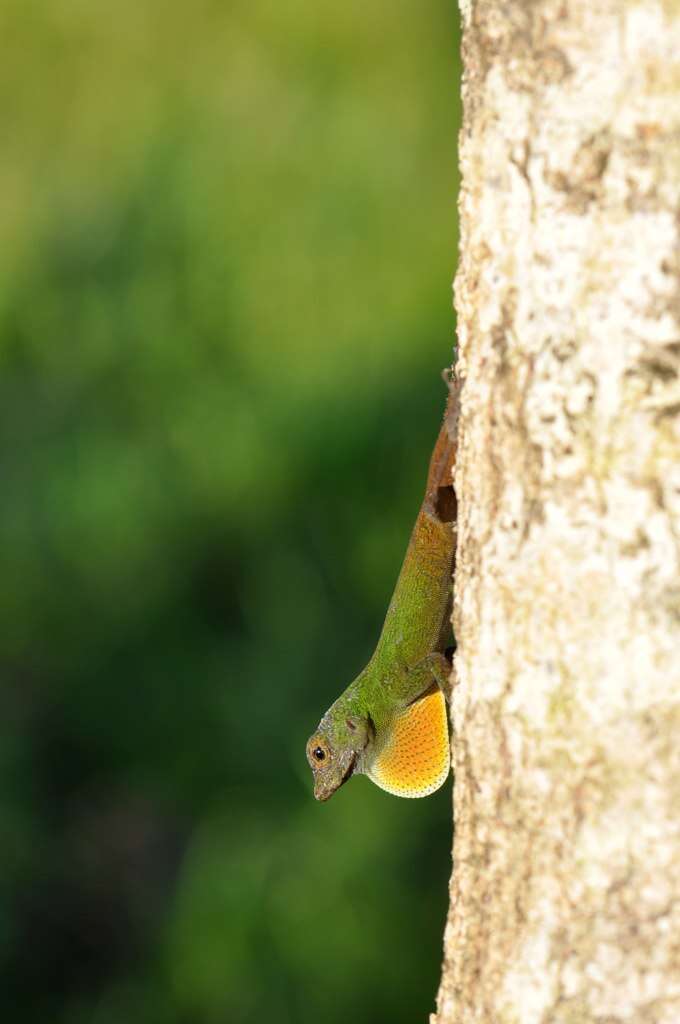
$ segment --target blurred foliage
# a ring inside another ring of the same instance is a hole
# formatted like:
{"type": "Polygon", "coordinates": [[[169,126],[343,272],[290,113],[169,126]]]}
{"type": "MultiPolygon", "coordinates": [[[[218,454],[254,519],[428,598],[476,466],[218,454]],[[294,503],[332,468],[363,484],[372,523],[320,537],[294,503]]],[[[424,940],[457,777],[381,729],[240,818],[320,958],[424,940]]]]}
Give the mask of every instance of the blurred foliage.
{"type": "Polygon", "coordinates": [[[456,247],[457,20],[454,5],[443,0],[240,2],[5,0],[0,10],[3,155],[0,168],[0,458],[2,468],[0,633],[3,697],[0,737],[0,1008],[4,1020],[77,1024],[414,1021],[430,1011],[438,977],[450,853],[450,788],[425,801],[398,801],[357,778],[324,807],[313,802],[303,743],[323,711],[363,665],[375,641],[417,508],[445,397],[438,370],[450,360],[453,336],[450,290],[456,247]]]}

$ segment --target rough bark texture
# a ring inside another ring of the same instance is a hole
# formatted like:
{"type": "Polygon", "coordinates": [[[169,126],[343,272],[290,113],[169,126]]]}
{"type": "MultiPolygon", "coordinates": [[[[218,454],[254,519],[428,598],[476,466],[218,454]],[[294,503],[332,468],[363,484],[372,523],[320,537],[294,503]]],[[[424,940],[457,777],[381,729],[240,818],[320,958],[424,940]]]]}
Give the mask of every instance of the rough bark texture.
{"type": "Polygon", "coordinates": [[[469,0],[463,2],[465,119],[461,140],[461,260],[456,285],[463,390],[457,482],[460,515],[454,624],[459,646],[452,712],[456,767],[454,864],[437,1023],[648,1022],[679,1024],[680,1012],[680,3],[623,0],[469,0]]]}

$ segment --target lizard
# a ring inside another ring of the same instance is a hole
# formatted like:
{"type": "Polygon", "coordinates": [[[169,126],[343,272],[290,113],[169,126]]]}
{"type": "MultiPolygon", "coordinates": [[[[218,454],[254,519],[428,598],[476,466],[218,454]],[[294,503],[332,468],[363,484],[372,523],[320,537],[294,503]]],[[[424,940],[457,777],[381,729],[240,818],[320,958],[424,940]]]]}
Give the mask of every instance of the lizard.
{"type": "Polygon", "coordinates": [[[376,648],[365,668],[326,712],[306,746],[307,759],[313,772],[315,799],[325,802],[354,774],[364,773],[383,790],[404,797],[422,797],[434,792],[445,782],[451,768],[446,699],[451,671],[449,640],[456,530],[456,499],[453,482],[456,452],[460,384],[453,371],[443,371],[450,390],[443,422],[431,457],[424,496],[376,648]]]}

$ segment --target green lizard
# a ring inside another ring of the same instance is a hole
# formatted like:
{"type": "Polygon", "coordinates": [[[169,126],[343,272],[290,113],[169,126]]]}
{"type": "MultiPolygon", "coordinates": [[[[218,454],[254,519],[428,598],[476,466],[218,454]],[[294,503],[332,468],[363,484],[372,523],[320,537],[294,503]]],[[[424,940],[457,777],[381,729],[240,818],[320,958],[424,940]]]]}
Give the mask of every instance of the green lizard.
{"type": "Polygon", "coordinates": [[[314,796],[321,801],[327,800],[352,774],[363,773],[387,792],[406,797],[426,796],[440,787],[448,776],[450,764],[447,712],[445,697],[451,666],[444,653],[449,642],[453,562],[455,554],[456,501],[452,481],[452,469],[455,464],[458,405],[458,384],[452,374],[449,379],[449,396],[444,420],[431,458],[425,494],[375,651],[366,667],[324,715],[307,744],[307,757],[314,776],[314,796]]]}

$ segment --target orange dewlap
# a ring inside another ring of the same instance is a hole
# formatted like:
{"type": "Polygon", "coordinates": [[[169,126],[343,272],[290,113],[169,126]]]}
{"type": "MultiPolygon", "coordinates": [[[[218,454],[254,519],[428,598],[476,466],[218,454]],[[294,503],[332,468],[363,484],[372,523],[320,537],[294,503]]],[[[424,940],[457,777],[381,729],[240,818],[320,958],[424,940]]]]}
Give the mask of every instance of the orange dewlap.
{"type": "Polygon", "coordinates": [[[435,792],[447,779],[450,768],[450,757],[447,716],[445,699],[440,689],[435,688],[406,708],[394,719],[385,744],[373,762],[367,774],[375,784],[393,795],[410,798],[423,797],[435,792]]]}

